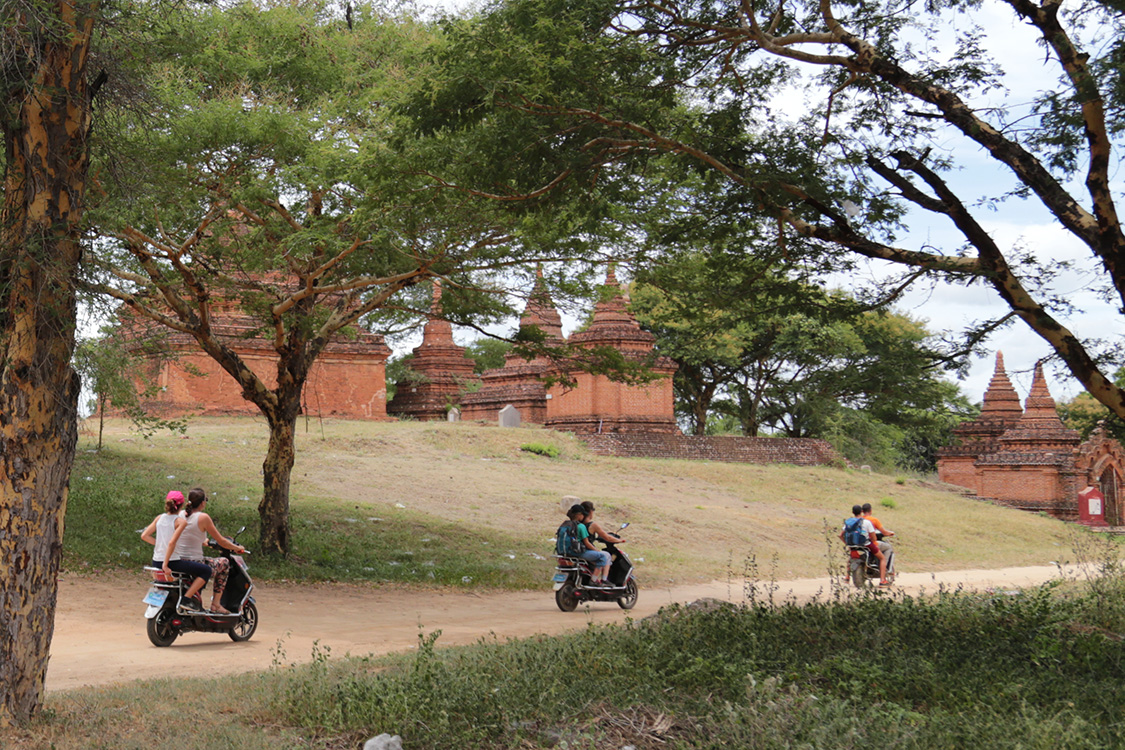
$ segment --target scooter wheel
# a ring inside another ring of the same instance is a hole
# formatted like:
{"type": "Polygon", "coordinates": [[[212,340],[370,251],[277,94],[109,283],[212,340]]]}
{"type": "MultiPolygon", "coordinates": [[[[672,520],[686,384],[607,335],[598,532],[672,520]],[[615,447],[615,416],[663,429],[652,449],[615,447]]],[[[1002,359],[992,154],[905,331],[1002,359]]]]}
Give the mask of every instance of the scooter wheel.
{"type": "Polygon", "coordinates": [[[866,584],[866,575],[863,564],[853,563],[851,569],[851,579],[854,586],[859,589],[863,589],[866,584]]]}
{"type": "Polygon", "coordinates": [[[634,579],[630,579],[626,585],[624,595],[618,598],[617,602],[620,607],[625,610],[629,610],[634,607],[637,601],[639,593],[637,584],[634,579]]]}
{"type": "Polygon", "coordinates": [[[239,642],[243,642],[249,640],[256,630],[258,623],[258,612],[253,601],[247,601],[243,608],[241,615],[238,622],[228,634],[232,641],[239,642]]]}
{"type": "Polygon", "coordinates": [[[555,592],[556,603],[559,609],[564,612],[571,612],[576,609],[579,601],[576,589],[572,581],[567,580],[562,587],[555,592]]]}
{"type": "Polygon", "coordinates": [[[175,616],[174,610],[169,608],[162,608],[153,618],[146,620],[146,632],[151,643],[158,647],[168,647],[178,638],[179,630],[171,623],[175,616]]]}

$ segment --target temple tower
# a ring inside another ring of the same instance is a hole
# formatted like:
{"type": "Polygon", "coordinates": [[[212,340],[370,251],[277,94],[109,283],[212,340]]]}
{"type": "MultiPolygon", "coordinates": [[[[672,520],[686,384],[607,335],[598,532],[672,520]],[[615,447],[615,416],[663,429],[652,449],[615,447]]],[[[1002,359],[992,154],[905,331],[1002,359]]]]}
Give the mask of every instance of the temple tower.
{"type": "Polygon", "coordinates": [[[466,355],[466,348],[454,344],[451,323],[441,318],[441,280],[434,279],[433,296],[430,315],[424,327],[422,343],[414,349],[410,367],[414,376],[399,383],[394,397],[386,406],[387,413],[393,416],[411,418],[424,421],[446,420],[449,407],[459,405],[463,389],[480,380],[474,372],[475,362],[466,355]]]}
{"type": "MultiPolygon", "coordinates": [[[[466,393],[461,400],[462,419],[495,421],[501,409],[510,404],[518,410],[522,421],[543,425],[547,417],[547,392],[543,378],[553,369],[553,363],[546,357],[538,357],[528,360],[518,354],[508,353],[503,367],[484,373],[481,377],[482,386],[476,393],[466,393]]],[[[560,316],[543,281],[541,268],[536,273],[536,280],[519,324],[520,329],[537,328],[545,337],[545,343],[549,345],[561,345],[565,343],[560,316]]]]}
{"type": "Polygon", "coordinates": [[[1019,421],[1023,414],[1020,400],[1005,371],[1003,353],[997,352],[994,373],[984,395],[980,416],[975,420],[963,423],[953,430],[955,443],[938,451],[938,476],[940,481],[963,486],[980,495],[980,473],[975,464],[978,456],[997,451],[999,437],[1019,421]]]}
{"type": "MultiPolygon", "coordinates": [[[[581,433],[639,432],[678,433],[674,412],[672,378],[677,366],[667,357],[659,357],[649,365],[658,377],[649,383],[633,385],[612,381],[607,376],[574,370],[566,374],[576,382],[573,387],[558,385],[549,388],[546,426],[581,433]]],[[[584,331],[570,335],[569,342],[579,349],[613,348],[632,361],[644,361],[652,356],[656,336],[640,328],[628,307],[611,265],[604,284],[610,293],[596,304],[590,326],[584,331]]]]}
{"type": "Polygon", "coordinates": [[[1078,432],[1065,427],[1058,415],[1055,403],[1048,390],[1042,367],[1040,363],[1035,370],[1032,387],[1025,404],[1024,411],[1018,422],[1001,435],[994,451],[979,456],[975,464],[981,476],[978,495],[1030,510],[1045,510],[1057,515],[1064,514],[1062,506],[1073,501],[1086,481],[1079,481],[1075,458],[1081,439],[1078,432]]]}

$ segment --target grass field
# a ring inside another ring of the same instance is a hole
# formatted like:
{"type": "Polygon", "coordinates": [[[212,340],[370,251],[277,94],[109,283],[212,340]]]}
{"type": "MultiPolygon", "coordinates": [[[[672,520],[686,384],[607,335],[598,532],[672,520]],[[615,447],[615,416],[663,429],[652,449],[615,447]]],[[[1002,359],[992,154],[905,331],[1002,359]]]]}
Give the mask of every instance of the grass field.
{"type": "MultiPolygon", "coordinates": [[[[841,469],[597,457],[571,435],[535,428],[507,429],[471,423],[312,422],[301,425],[291,493],[294,556],[287,560],[255,559],[255,574],[263,579],[384,581],[521,588],[540,585],[550,565],[551,538],[562,517],[559,498],[570,493],[595,502],[603,525],[629,521],[630,552],[647,581],[685,582],[719,579],[751,558],[777,579],[824,575],[838,525],[854,503],[873,502],[884,524],[895,531],[900,565],[914,571],[1041,564],[1065,560],[1077,529],[1052,519],[971,500],[930,480],[841,469]],[[560,454],[553,459],[519,449],[530,442],[556,447],[560,454]]],[[[103,452],[92,452],[92,436],[83,435],[73,476],[65,542],[65,566],[71,570],[137,566],[152,552],[135,533],[158,513],[167,490],[201,485],[210,492],[209,511],[226,534],[248,525],[243,541],[254,547],[267,430],[261,419],[193,420],[186,436],[161,434],[146,441],[128,432],[126,423],[110,423],[103,452]]]]}

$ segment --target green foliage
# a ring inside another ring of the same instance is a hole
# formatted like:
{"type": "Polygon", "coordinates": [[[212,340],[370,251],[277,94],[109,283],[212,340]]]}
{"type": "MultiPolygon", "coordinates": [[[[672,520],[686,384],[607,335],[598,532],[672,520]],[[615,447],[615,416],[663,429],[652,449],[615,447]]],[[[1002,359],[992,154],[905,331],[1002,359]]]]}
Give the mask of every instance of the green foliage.
{"type": "MultiPolygon", "coordinates": [[[[1101,427],[1108,436],[1120,442],[1125,442],[1125,420],[1123,420],[1087,393],[1081,393],[1071,399],[1057,402],[1058,412],[1060,417],[1068,427],[1078,430],[1083,438],[1088,438],[1095,429],[1101,427]]],[[[1114,375],[1114,381],[1118,386],[1125,385],[1125,368],[1120,368],[1114,375]]]]}
{"type": "Polygon", "coordinates": [[[520,450],[551,458],[556,458],[559,454],[559,450],[555,446],[536,443],[529,443],[520,446],[520,450]]]}
{"type": "MultiPolygon", "coordinates": [[[[933,3],[917,7],[876,0],[745,5],[697,0],[505,0],[470,20],[447,23],[442,43],[433,47],[431,73],[402,108],[417,131],[461,144],[470,161],[430,167],[445,184],[492,195],[524,214],[547,208],[567,214],[559,235],[611,238],[605,245],[635,245],[639,264],[657,263],[687,247],[709,253],[765,253],[801,275],[846,274],[864,301],[887,302],[921,279],[994,292],[1002,312],[979,314],[945,352],[957,366],[994,331],[1016,317],[1028,325],[1111,410],[1125,418],[1125,399],[1119,386],[1102,387],[1104,373],[1125,363],[1125,350],[1115,338],[1069,331],[1073,301],[1059,291],[1059,274],[1072,265],[1090,276],[1088,303],[1108,316],[1119,315],[1125,284],[1112,270],[1125,245],[1113,175],[1120,169],[1125,31],[1116,2],[1081,3],[1045,12],[1035,4],[1003,3],[1009,21],[1028,32],[995,53],[985,38],[998,17],[980,3],[933,3]],[[988,229],[989,211],[1016,197],[1090,253],[1088,263],[1060,263],[1050,247],[996,241],[988,229]],[[1013,65],[1035,66],[1044,73],[1024,98],[998,96],[1013,65]],[[980,153],[988,153],[996,179],[956,180],[957,170],[978,167],[980,153]],[[916,216],[929,217],[950,229],[907,235],[916,216]],[[1086,169],[1085,188],[1071,178],[1086,169]]],[[[827,329],[825,343],[847,344],[827,329]]],[[[701,414],[692,413],[696,431],[706,423],[701,414]]]]}
{"type": "Polygon", "coordinates": [[[164,346],[162,337],[157,335],[143,341],[128,341],[122,338],[119,331],[112,327],[103,327],[100,337],[78,340],[74,354],[74,367],[95,395],[88,407],[99,415],[99,450],[101,446],[102,423],[108,406],[121,410],[142,436],[147,437],[162,429],[183,433],[188,425],[186,419],[168,419],[150,414],[146,408],[146,401],[153,398],[161,389],[151,376],[151,371],[173,358],[164,346]]]}
{"type": "Polygon", "coordinates": [[[850,461],[890,468],[901,466],[924,471],[933,469],[933,450],[943,445],[968,406],[956,387],[939,377],[934,339],[922,324],[902,314],[871,309],[844,292],[828,292],[798,276],[781,271],[769,252],[758,252],[732,239],[726,246],[674,254],[639,272],[632,291],[632,309],[642,324],[657,335],[657,348],[679,364],[674,383],[678,409],[696,434],[722,429],[713,419],[719,413],[738,423],[743,434],[769,433],[830,439],[850,461]]]}
{"type": "MultiPolygon", "coordinates": [[[[590,628],[573,635],[499,643],[487,639],[470,648],[434,650],[439,633],[420,634],[417,654],[379,672],[362,662],[331,663],[319,658],[310,668],[290,671],[272,709],[284,720],[323,734],[401,733],[406,744],[435,748],[536,746],[551,737],[564,737],[570,746],[620,746],[637,742],[639,727],[618,718],[669,716],[673,727],[663,738],[685,748],[752,747],[756,748],[815,747],[991,748],[1110,747],[1125,741],[1125,727],[1112,719],[1125,696],[1119,677],[1125,658],[1117,643],[1125,632],[1125,614],[1120,607],[1107,617],[1090,591],[1061,595],[1049,586],[1012,596],[942,592],[930,599],[866,597],[848,603],[776,604],[760,601],[703,611],[672,607],[641,623],[590,628]]],[[[1100,580],[1121,599],[1125,591],[1120,575],[1100,580]]]]}
{"type": "Polygon", "coordinates": [[[466,355],[475,361],[474,372],[478,374],[491,370],[500,368],[504,366],[506,356],[512,348],[512,344],[506,340],[484,337],[473,341],[466,349],[466,355]]]}

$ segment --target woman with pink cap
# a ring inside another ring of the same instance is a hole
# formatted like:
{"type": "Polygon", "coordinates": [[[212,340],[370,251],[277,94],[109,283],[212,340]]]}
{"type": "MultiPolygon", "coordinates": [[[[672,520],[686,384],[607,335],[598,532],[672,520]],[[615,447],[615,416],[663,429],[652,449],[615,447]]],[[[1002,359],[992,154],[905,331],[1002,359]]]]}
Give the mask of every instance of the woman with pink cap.
{"type": "Polygon", "coordinates": [[[185,500],[184,495],[179,491],[173,490],[167,494],[165,502],[165,512],[155,518],[141,533],[142,540],[154,546],[152,567],[162,568],[168,544],[175,531],[175,523],[184,504],[185,500]]]}

